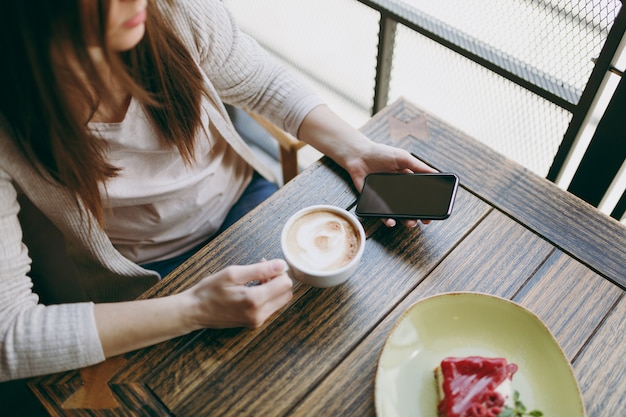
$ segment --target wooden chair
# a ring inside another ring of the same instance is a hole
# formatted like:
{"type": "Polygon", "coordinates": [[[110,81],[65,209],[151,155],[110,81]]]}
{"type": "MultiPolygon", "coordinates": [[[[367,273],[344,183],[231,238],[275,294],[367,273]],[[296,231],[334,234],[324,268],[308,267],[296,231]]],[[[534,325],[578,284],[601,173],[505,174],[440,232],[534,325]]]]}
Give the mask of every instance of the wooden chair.
{"type": "Polygon", "coordinates": [[[306,144],[283,130],[264,117],[246,110],[246,112],[249,116],[271,136],[277,140],[280,148],[280,161],[283,178],[283,184],[285,184],[297,175],[299,171],[298,158],[298,151],[306,144]]]}

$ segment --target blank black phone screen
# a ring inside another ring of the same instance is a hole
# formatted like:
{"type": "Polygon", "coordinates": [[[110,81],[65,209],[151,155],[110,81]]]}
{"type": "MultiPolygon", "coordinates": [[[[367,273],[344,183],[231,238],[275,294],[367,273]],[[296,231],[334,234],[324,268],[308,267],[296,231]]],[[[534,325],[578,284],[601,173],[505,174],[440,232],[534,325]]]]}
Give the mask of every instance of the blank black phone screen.
{"type": "Polygon", "coordinates": [[[432,174],[371,174],[366,177],[365,184],[357,204],[356,215],[363,217],[370,216],[396,218],[439,219],[448,218],[451,212],[458,186],[458,177],[451,173],[434,173],[432,174]]]}

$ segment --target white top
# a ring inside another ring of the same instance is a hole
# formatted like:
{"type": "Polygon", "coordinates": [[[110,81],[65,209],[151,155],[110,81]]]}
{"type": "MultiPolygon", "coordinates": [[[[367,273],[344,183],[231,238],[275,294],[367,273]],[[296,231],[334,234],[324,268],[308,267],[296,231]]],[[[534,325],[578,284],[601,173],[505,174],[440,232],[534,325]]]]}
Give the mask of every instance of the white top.
{"type": "MultiPolygon", "coordinates": [[[[202,115],[202,126],[210,126],[208,130],[200,129],[196,138],[196,159],[192,165],[185,164],[177,148],[160,143],[142,107],[132,99],[126,115],[121,123],[89,123],[92,131],[107,141],[109,161],[121,170],[118,176],[109,180],[101,190],[105,206],[105,230],[115,248],[127,258],[139,264],[170,258],[186,252],[204,241],[217,231],[227,215],[229,209],[241,195],[251,178],[252,170],[209,123],[206,111],[202,115]]],[[[203,108],[209,105],[205,98],[203,108]]]]}

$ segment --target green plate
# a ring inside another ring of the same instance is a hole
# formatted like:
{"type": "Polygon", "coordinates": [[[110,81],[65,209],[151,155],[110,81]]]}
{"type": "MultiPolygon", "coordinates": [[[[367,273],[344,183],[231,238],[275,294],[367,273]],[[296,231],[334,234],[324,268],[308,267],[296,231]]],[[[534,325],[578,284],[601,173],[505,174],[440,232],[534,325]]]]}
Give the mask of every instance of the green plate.
{"type": "Polygon", "coordinates": [[[584,417],[585,413],[579,389],[569,362],[554,337],[540,319],[521,306],[509,300],[486,294],[461,292],[442,294],[423,299],[409,308],[395,325],[387,339],[379,359],[375,387],[376,412],[379,417],[436,417],[437,396],[433,372],[443,358],[450,356],[468,356],[503,357],[519,366],[513,378],[513,386],[520,394],[520,399],[529,410],[539,409],[547,417],[584,417]]]}

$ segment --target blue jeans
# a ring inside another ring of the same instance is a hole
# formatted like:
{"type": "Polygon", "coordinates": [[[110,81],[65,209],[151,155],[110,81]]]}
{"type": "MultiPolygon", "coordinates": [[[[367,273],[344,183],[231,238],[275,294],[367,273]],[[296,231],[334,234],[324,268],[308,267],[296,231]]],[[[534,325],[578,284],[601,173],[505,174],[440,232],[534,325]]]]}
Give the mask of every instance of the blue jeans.
{"type": "Polygon", "coordinates": [[[216,233],[201,244],[186,252],[169,259],[143,264],[141,266],[146,269],[157,271],[163,277],[168,274],[214,238],[266,199],[278,189],[277,185],[267,180],[256,172],[254,172],[251,182],[246,188],[242,195],[229,211],[224,221],[216,233]]]}

